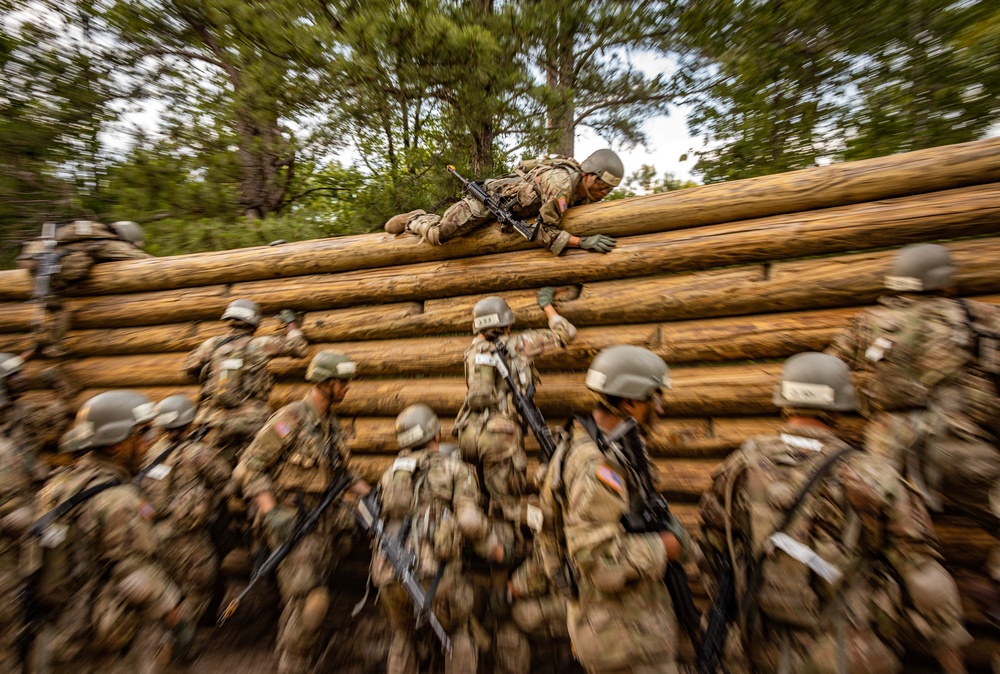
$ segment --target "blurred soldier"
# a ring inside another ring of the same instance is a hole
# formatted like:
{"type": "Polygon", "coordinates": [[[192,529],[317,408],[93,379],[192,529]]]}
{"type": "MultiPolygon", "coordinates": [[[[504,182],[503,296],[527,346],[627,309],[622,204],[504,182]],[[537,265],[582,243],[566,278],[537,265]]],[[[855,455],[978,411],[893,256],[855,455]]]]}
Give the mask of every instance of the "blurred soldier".
{"type": "MultiPolygon", "coordinates": [[[[510,333],[516,317],[509,306],[501,297],[489,297],[478,302],[473,309],[473,330],[476,336],[464,356],[466,379],[468,390],[453,431],[459,438],[463,458],[476,468],[488,500],[490,516],[509,522],[513,534],[521,539],[521,524],[528,524],[528,504],[524,497],[528,489],[527,458],[524,448],[524,423],[514,404],[512,394],[495,364],[496,348],[488,337],[496,337],[505,344],[512,358],[507,367],[524,392],[541,380],[532,359],[550,349],[564,347],[575,338],[576,328],[558,313],[554,305],[554,287],[545,287],[538,292],[538,301],[549,320],[549,328],[510,333]]],[[[530,664],[530,650],[526,637],[509,621],[502,620],[492,628],[497,632],[494,651],[498,671],[505,674],[527,673],[530,664]]],[[[490,594],[504,593],[507,581],[506,573],[490,568],[485,574],[477,573],[476,584],[490,594]]],[[[522,538],[517,556],[523,557],[525,545],[522,538]]]]}
{"type": "Polygon", "coordinates": [[[586,386],[602,397],[590,414],[575,417],[547,468],[542,487],[542,507],[562,544],[543,556],[553,585],[576,589],[568,605],[568,629],[576,657],[588,672],[676,673],[677,623],[670,595],[663,581],[668,564],[684,562],[692,552],[689,538],[676,519],[671,519],[669,532],[629,533],[624,524],[630,514],[641,512],[656,495],[649,493],[652,483],[648,454],[640,433],[652,427],[662,409],[659,392],[670,384],[667,366],[661,358],[647,349],[634,346],[612,346],[601,351],[594,359],[586,376],[586,386]]]}
{"type": "MultiPolygon", "coordinates": [[[[922,244],[905,247],[899,252],[884,282],[890,293],[879,300],[879,306],[859,313],[846,331],[839,335],[827,352],[842,358],[855,372],[861,413],[869,420],[865,438],[867,450],[892,458],[896,468],[917,485],[932,510],[940,510],[946,501],[972,517],[998,540],[1000,534],[997,523],[1000,511],[1000,308],[956,297],[955,268],[948,249],[938,245],[922,244]]],[[[1000,543],[996,543],[988,560],[986,573],[990,578],[977,600],[996,624],[1000,624],[1000,543]]]]}
{"type": "MultiPolygon", "coordinates": [[[[505,546],[496,532],[492,531],[480,504],[480,493],[474,472],[460,458],[454,446],[440,445],[440,422],[429,406],[417,404],[406,408],[396,419],[396,437],[402,450],[391,468],[385,472],[379,484],[380,514],[386,525],[386,535],[397,536],[406,522],[407,532],[404,543],[418,559],[417,578],[428,593],[433,593],[430,607],[452,639],[453,653],[445,662],[445,671],[451,674],[476,674],[478,650],[472,639],[469,624],[474,602],[472,585],[463,573],[462,552],[466,542],[484,559],[500,562],[505,560],[505,546]]],[[[392,566],[377,552],[373,560],[372,579],[393,630],[387,669],[387,674],[416,674],[420,672],[413,605],[394,575],[392,566]]],[[[436,651],[429,634],[423,644],[436,651]]]]}
{"type": "MultiPolygon", "coordinates": [[[[542,223],[535,241],[558,256],[566,247],[577,247],[593,252],[607,253],[617,244],[614,238],[600,234],[582,237],[573,236],[561,229],[562,216],[571,206],[598,202],[620,183],[624,175],[623,165],[616,153],[606,148],[595,152],[582,162],[564,156],[552,156],[520,162],[513,173],[484,181],[486,192],[497,193],[510,204],[510,210],[520,219],[537,218],[542,223]]],[[[391,234],[410,233],[433,245],[441,245],[456,237],[464,235],[494,219],[488,209],[474,197],[468,196],[447,209],[443,215],[428,214],[419,209],[392,217],[385,223],[385,230],[391,234]]]]}
{"type": "Polygon", "coordinates": [[[706,558],[719,584],[724,567],[734,568],[736,593],[744,602],[739,614],[742,634],[733,626],[726,649],[729,671],[743,671],[742,656],[752,672],[810,672],[836,674],[879,674],[903,671],[897,650],[900,637],[912,630],[950,674],[965,671],[960,649],[971,639],[962,624],[963,612],[956,584],[941,565],[929,516],[919,496],[884,457],[854,450],[834,434],[840,413],[854,409],[854,389],[847,366],[834,356],[804,352],[787,360],[773,398],[787,421],[777,435],[750,439],[715,472],[713,485],[701,501],[706,558]]]}
{"type": "Polygon", "coordinates": [[[197,379],[201,385],[201,399],[194,424],[199,427],[205,425],[212,428],[205,442],[218,448],[226,460],[235,463],[238,454],[254,437],[271,413],[268,401],[273,385],[273,377],[268,368],[270,359],[281,356],[305,358],[308,344],[298,325],[295,313],[285,308],[278,317],[287,327],[287,336],[253,336],[262,319],[258,305],[253,301],[238,299],[229,304],[222,317],[229,325],[229,334],[208,339],[186,357],[182,367],[189,377],[197,379]]]}
{"type": "MultiPolygon", "coordinates": [[[[46,445],[57,443],[61,435],[69,426],[73,419],[72,399],[81,391],[80,387],[57,366],[48,367],[41,372],[41,381],[52,389],[53,395],[27,403],[21,396],[28,388],[28,381],[23,371],[25,362],[22,357],[7,353],[0,353],[0,434],[11,438],[19,450],[35,458],[40,457],[46,445]]],[[[40,480],[45,478],[44,465],[36,463],[36,478],[40,480]]]]}
{"type": "Polygon", "coordinates": [[[153,510],[152,519],[156,545],[156,558],[180,587],[184,595],[183,614],[196,625],[211,601],[219,565],[217,553],[209,534],[209,526],[218,513],[223,490],[231,474],[230,465],[211,447],[201,442],[191,431],[196,409],[185,395],[175,395],[164,399],[155,407],[153,425],[166,433],[147,451],[143,462],[145,466],[135,480],[140,492],[153,510]]]}
{"type": "MultiPolygon", "coordinates": [[[[303,399],[284,406],[269,419],[242,455],[233,477],[242,485],[244,497],[251,501],[262,536],[268,548],[274,550],[291,537],[297,518],[317,508],[323,494],[341,471],[348,471],[349,452],[333,406],[343,401],[357,365],[343,354],[327,350],[316,355],[309,364],[305,379],[313,384],[303,399]]],[[[279,659],[278,673],[289,674],[311,671],[321,627],[329,607],[328,579],[335,565],[349,550],[354,521],[350,512],[336,504],[325,511],[316,528],[297,545],[278,567],[277,581],[284,608],[280,619],[276,650],[279,659]]],[[[371,489],[363,480],[354,476],[350,493],[365,496],[371,489]]]]}
{"type": "Polygon", "coordinates": [[[67,289],[84,281],[96,263],[153,257],[142,250],[144,237],[141,227],[135,222],[121,221],[109,225],[88,221],[74,221],[58,225],[44,225],[41,238],[27,242],[17,261],[19,268],[25,269],[35,278],[36,300],[40,305],[40,313],[35,319],[35,350],[48,357],[64,356],[66,352],[60,343],[70,325],[71,316],[64,308],[62,299],[67,289]]]}
{"type": "Polygon", "coordinates": [[[36,562],[28,604],[44,611],[44,620],[35,645],[32,671],[51,673],[90,673],[155,671],[154,663],[141,660],[148,655],[136,642],[141,630],[159,623],[175,632],[177,655],[189,649],[194,630],[182,617],[180,592],[163,569],[153,561],[155,547],[151,528],[143,516],[144,507],[136,488],[129,483],[146,449],[143,426],[150,421],[153,404],[143,396],[127,391],[109,391],[89,399],[78,412],[76,423],[64,438],[61,450],[74,453],[89,450],[72,466],[52,476],[37,497],[37,512],[45,514],[32,525],[29,558],[36,562]]]}

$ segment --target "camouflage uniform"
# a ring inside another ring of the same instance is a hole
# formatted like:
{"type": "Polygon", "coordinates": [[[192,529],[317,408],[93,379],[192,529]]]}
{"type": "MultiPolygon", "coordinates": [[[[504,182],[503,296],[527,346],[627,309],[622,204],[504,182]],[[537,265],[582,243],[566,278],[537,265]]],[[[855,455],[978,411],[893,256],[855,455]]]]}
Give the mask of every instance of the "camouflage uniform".
{"type": "Polygon", "coordinates": [[[154,671],[155,663],[143,662],[134,641],[142,628],[157,622],[178,606],[182,595],[163,569],[152,560],[155,549],[152,529],[140,513],[144,510],[137,489],[128,483],[130,477],[125,469],[93,452],[82,457],[75,466],[53,476],[38,495],[36,511],[44,514],[83,490],[114,479],[124,484],[103,491],[77,506],[30,543],[31,557],[38,560],[36,596],[46,611],[46,618],[37,639],[33,659],[37,672],[74,674],[154,671]]]}
{"type": "MultiPolygon", "coordinates": [[[[464,573],[462,556],[463,542],[469,543],[478,555],[485,558],[502,542],[497,532],[492,531],[480,507],[481,497],[474,473],[456,454],[445,457],[436,448],[401,452],[399,458],[380,480],[382,505],[381,513],[386,519],[386,535],[395,536],[407,517],[412,522],[406,544],[417,555],[419,580],[426,590],[440,571],[441,580],[433,599],[432,609],[452,639],[453,655],[445,662],[445,671],[452,674],[474,674],[477,670],[478,652],[470,634],[469,623],[473,608],[473,587],[464,573]]],[[[415,674],[419,671],[413,607],[407,594],[398,583],[391,565],[377,552],[373,560],[372,579],[393,630],[387,670],[388,674],[415,674]]]]}
{"type": "MultiPolygon", "coordinates": [[[[278,508],[309,511],[314,509],[338,472],[347,469],[349,454],[344,435],[336,416],[316,408],[310,398],[306,398],[283,407],[269,419],[243,454],[235,473],[241,481],[244,497],[251,501],[264,492],[272,493],[278,508]]],[[[330,575],[335,565],[350,550],[350,536],[354,526],[353,518],[345,508],[335,506],[327,510],[312,533],[305,537],[278,567],[277,580],[284,607],[280,622],[276,649],[279,655],[279,673],[307,672],[318,641],[320,624],[305,624],[302,614],[309,596],[315,593],[325,593],[330,575]]]]}
{"type": "Polygon", "coordinates": [[[759,584],[750,599],[742,642],[735,623],[731,628],[725,654],[729,671],[745,671],[743,657],[753,672],[802,672],[838,674],[902,672],[897,645],[901,636],[914,633],[937,654],[954,653],[969,641],[956,584],[941,566],[930,519],[920,497],[882,456],[851,452],[834,464],[813,488],[786,528],[775,537],[775,528],[822,461],[847,446],[826,428],[786,425],[777,435],[748,440],[716,470],[712,487],[701,499],[705,555],[714,564],[723,559],[734,561],[737,597],[746,592],[754,558],[763,553],[759,584]],[[727,543],[727,522],[731,524],[732,550],[727,543]]]}
{"type": "MultiPolygon", "coordinates": [[[[45,401],[26,402],[14,394],[15,401],[0,410],[0,435],[11,439],[20,450],[31,456],[40,457],[47,446],[54,445],[72,422],[75,409],[71,405],[73,397],[81,391],[76,384],[63,379],[57,386],[55,396],[45,401]]],[[[36,478],[42,480],[45,476],[44,466],[38,462],[36,466],[36,478]]]]}
{"type": "Polygon", "coordinates": [[[32,455],[27,454],[7,437],[0,436],[0,592],[7,599],[0,610],[0,671],[16,674],[22,671],[21,653],[19,649],[24,621],[21,606],[11,599],[18,595],[23,579],[20,554],[21,540],[34,518],[34,463],[32,455]]]}
{"type": "MultiPolygon", "coordinates": [[[[588,672],[676,673],[677,623],[669,593],[663,582],[668,560],[660,533],[628,534],[622,524],[623,516],[640,508],[642,489],[633,470],[618,452],[604,453],[579,422],[571,427],[569,437],[561,443],[547,470],[542,489],[542,500],[547,522],[558,512],[554,525],[564,541],[562,550],[548,550],[542,557],[553,582],[571,568],[579,592],[567,605],[568,630],[576,657],[588,672]]],[[[685,557],[691,554],[691,542],[679,524],[674,528],[685,557]]]]}
{"type": "MultiPolygon", "coordinates": [[[[511,210],[516,217],[525,220],[539,218],[541,223],[535,242],[557,255],[565,249],[571,235],[560,227],[564,213],[572,206],[594,203],[589,197],[578,197],[578,189],[584,174],[576,160],[560,156],[520,163],[513,173],[484,181],[484,188],[491,193],[498,193],[501,197],[512,201],[511,210]]],[[[429,214],[413,215],[408,228],[421,229],[428,227],[423,238],[433,245],[441,245],[457,237],[465,235],[494,219],[485,206],[470,195],[449,207],[443,215],[429,214]]]]}
{"type": "Polygon", "coordinates": [[[202,382],[201,400],[194,424],[198,427],[207,425],[212,428],[205,442],[218,448],[225,459],[234,463],[238,454],[254,437],[272,412],[268,402],[273,385],[273,377],[267,369],[267,362],[273,358],[283,356],[301,358],[307,356],[308,344],[301,331],[293,330],[286,336],[253,336],[253,329],[234,326],[230,335],[208,339],[187,356],[182,366],[189,376],[202,382]],[[233,359],[242,360],[244,370],[240,376],[240,390],[227,395],[225,402],[217,388],[223,378],[217,370],[233,359]]]}
{"type": "Polygon", "coordinates": [[[179,584],[185,596],[183,613],[188,620],[196,624],[210,603],[215,586],[219,560],[208,530],[219,509],[222,489],[229,480],[231,468],[214,449],[198,441],[173,439],[164,436],[147,451],[145,463],[149,464],[172,446],[176,445],[165,459],[150,470],[139,484],[140,491],[153,511],[153,525],[158,561],[179,584]]]}
{"type": "MultiPolygon", "coordinates": [[[[869,421],[865,441],[867,450],[889,457],[897,468],[919,486],[928,503],[940,509],[942,494],[997,536],[996,518],[1000,513],[1000,396],[996,387],[1000,379],[1000,339],[978,336],[969,325],[1000,335],[1000,309],[990,305],[944,297],[904,295],[880,298],[879,306],[860,313],[827,351],[843,359],[856,373],[861,411],[869,421]]],[[[994,581],[1000,581],[1000,546],[993,548],[989,572],[994,581]]]]}
{"type": "MultiPolygon", "coordinates": [[[[121,238],[112,228],[98,222],[76,221],[57,227],[55,234],[55,252],[59,257],[60,270],[50,278],[49,294],[44,300],[44,311],[35,332],[37,342],[40,347],[47,347],[51,355],[63,355],[59,343],[70,326],[71,314],[63,308],[62,297],[70,287],[85,280],[96,263],[149,258],[154,256],[141,250],[137,245],[121,238]]],[[[37,269],[39,256],[44,249],[44,240],[36,239],[26,243],[23,251],[18,258],[18,266],[34,275],[37,269]]]]}

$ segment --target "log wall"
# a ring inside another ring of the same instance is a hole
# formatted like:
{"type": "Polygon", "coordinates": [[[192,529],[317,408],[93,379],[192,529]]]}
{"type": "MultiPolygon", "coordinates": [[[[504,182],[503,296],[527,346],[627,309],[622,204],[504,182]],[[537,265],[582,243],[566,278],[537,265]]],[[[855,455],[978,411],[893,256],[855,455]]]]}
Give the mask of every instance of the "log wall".
{"type": "MultiPolygon", "coordinates": [[[[66,302],[73,314],[66,367],[85,388],[82,398],[108,388],[135,387],[158,399],[177,391],[196,392],[178,368],[186,352],[225,328],[217,319],[232,298],[253,298],[270,314],[286,307],[306,312],[303,328],[314,349],[337,348],[357,359],[360,373],[341,408],[358,469],[373,481],[395,453],[391,419],[405,405],[425,401],[441,415],[447,432],[464,396],[461,356],[470,339],[470,307],[485,294],[502,294],[516,311],[518,328],[545,326],[534,299],[538,286],[558,285],[558,309],[581,329],[570,348],[542,356],[538,362],[544,376],[536,399],[552,423],[591,405],[582,373],[598,350],[615,343],[641,344],[657,352],[671,364],[674,385],[666,397],[667,416],[651,442],[662,490],[673,500],[682,519],[697,529],[697,502],[714,466],[748,436],[772,431],[779,421],[770,399],[783,359],[802,350],[822,350],[857,310],[876,302],[887,266],[900,245],[938,240],[954,251],[963,295],[1000,304],[1000,139],[990,140],[583,207],[569,212],[565,227],[576,234],[610,232],[620,237],[618,247],[608,256],[572,251],[559,258],[490,228],[436,249],[380,233],[229,251],[100,265],[66,302]]],[[[21,350],[30,344],[30,282],[22,272],[0,272],[0,351],[21,350]]],[[[957,566],[978,564],[990,542],[988,535],[951,516],[939,520],[946,555],[957,566]]],[[[272,366],[278,381],[272,401],[276,406],[302,394],[305,360],[277,359],[272,366]]],[[[260,332],[277,332],[277,321],[269,317],[260,332]]],[[[860,420],[851,421],[851,433],[859,433],[860,420]]]]}

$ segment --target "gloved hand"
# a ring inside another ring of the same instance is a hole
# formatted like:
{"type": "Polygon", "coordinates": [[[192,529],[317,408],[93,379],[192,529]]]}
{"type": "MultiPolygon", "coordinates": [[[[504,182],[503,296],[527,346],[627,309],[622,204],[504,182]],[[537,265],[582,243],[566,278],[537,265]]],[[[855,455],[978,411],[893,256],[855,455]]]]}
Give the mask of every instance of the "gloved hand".
{"type": "Polygon", "coordinates": [[[582,237],[579,244],[580,248],[592,252],[609,253],[616,245],[616,239],[612,237],[600,234],[582,237]]]}
{"type": "Polygon", "coordinates": [[[263,521],[266,541],[270,549],[273,550],[279,547],[286,542],[291,539],[294,529],[296,517],[295,512],[285,508],[276,506],[264,516],[263,521]]]}
{"type": "Polygon", "coordinates": [[[190,662],[193,658],[196,633],[196,626],[191,622],[186,619],[181,619],[178,623],[171,631],[174,638],[173,652],[172,654],[175,661],[182,663],[190,662]]]}
{"type": "Polygon", "coordinates": [[[556,290],[554,287],[543,287],[538,291],[537,298],[538,306],[544,309],[544,307],[554,304],[554,297],[556,290]]]}
{"type": "Polygon", "coordinates": [[[286,325],[290,323],[299,321],[300,319],[299,315],[292,310],[287,308],[280,311],[278,317],[279,321],[286,325]]]}

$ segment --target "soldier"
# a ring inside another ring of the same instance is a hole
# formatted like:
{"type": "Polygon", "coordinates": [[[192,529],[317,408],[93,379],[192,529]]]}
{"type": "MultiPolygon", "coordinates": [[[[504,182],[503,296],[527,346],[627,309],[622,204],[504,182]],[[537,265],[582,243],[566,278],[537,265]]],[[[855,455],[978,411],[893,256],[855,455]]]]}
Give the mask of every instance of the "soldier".
{"type": "MultiPolygon", "coordinates": [[[[434,412],[426,405],[418,404],[407,408],[397,416],[395,428],[401,452],[391,468],[385,472],[379,484],[380,514],[386,525],[386,535],[397,536],[405,521],[411,523],[404,543],[418,559],[417,578],[427,591],[433,594],[431,608],[451,638],[454,653],[445,662],[445,672],[473,674],[477,671],[478,650],[471,637],[469,625],[473,607],[473,587],[464,575],[462,555],[464,544],[468,543],[484,559],[502,563],[506,556],[501,534],[492,530],[480,505],[481,499],[474,472],[459,458],[456,446],[440,445],[440,423],[434,412]]],[[[415,674],[419,671],[413,605],[394,575],[391,565],[379,554],[373,558],[372,579],[392,627],[387,674],[415,674]]]]}
{"type": "Polygon", "coordinates": [[[69,401],[79,390],[55,367],[46,368],[41,377],[54,388],[56,395],[47,400],[27,403],[20,397],[29,386],[23,371],[25,362],[21,357],[7,353],[0,353],[0,435],[10,439],[32,467],[33,478],[41,482],[45,477],[45,467],[39,460],[45,445],[50,441],[57,441],[61,432],[73,421],[69,401]]]}
{"type": "Polygon", "coordinates": [[[17,261],[19,268],[25,269],[33,276],[42,273],[50,274],[46,282],[39,284],[36,278],[36,290],[42,289],[45,295],[34,298],[41,303],[42,311],[34,321],[36,343],[32,350],[48,357],[62,357],[67,353],[60,343],[71,323],[70,313],[63,306],[62,298],[68,288],[85,280],[96,263],[153,257],[142,250],[144,236],[141,227],[135,222],[119,221],[107,226],[100,223],[88,221],[74,221],[68,223],[44,226],[42,238],[27,242],[17,261]]]}
{"type": "Polygon", "coordinates": [[[654,498],[647,451],[640,434],[654,425],[661,410],[660,391],[669,385],[668,367],[659,356],[641,347],[620,345],[606,348],[595,357],[586,375],[586,386],[602,397],[590,414],[575,417],[546,470],[542,487],[542,507],[563,544],[545,559],[553,584],[577,588],[567,607],[568,630],[575,655],[587,672],[676,673],[677,622],[669,593],[663,581],[668,564],[684,562],[691,554],[691,541],[675,518],[670,522],[671,531],[631,534],[623,524],[654,498]]]}
{"type": "Polygon", "coordinates": [[[920,497],[884,457],[852,449],[835,435],[840,414],[854,409],[855,397],[848,367],[833,355],[803,352],[787,360],[773,398],[787,422],[776,435],[749,439],[715,471],[713,485],[700,502],[706,557],[719,582],[726,564],[735,570],[736,595],[746,600],[738,612],[742,633],[733,628],[725,651],[730,671],[744,671],[740,661],[744,656],[752,672],[811,672],[837,674],[889,673],[903,671],[896,643],[910,629],[927,645],[948,674],[965,671],[960,649],[971,639],[962,624],[963,612],[956,584],[941,565],[930,519],[920,497]]]}
{"type": "MultiPolygon", "coordinates": [[[[599,234],[582,237],[573,236],[560,228],[564,213],[572,206],[598,202],[620,183],[624,175],[623,165],[616,153],[606,148],[595,152],[582,162],[567,157],[553,156],[520,162],[513,173],[485,181],[484,187],[488,192],[498,193],[512,204],[511,209],[515,216],[524,219],[537,217],[541,225],[535,241],[558,256],[567,247],[584,249],[593,252],[608,253],[616,244],[615,238],[599,234]]],[[[448,208],[443,215],[429,214],[419,209],[391,217],[385,224],[385,230],[391,234],[410,233],[433,245],[442,245],[456,237],[465,235],[493,219],[492,214],[474,197],[468,196],[448,208]]]]}
{"type": "Polygon", "coordinates": [[[183,617],[180,592],[163,569],[152,560],[155,547],[151,528],[142,515],[143,507],[138,491],[129,481],[145,451],[144,426],[151,418],[152,403],[142,396],[128,391],[110,391],[90,398],[79,411],[74,427],[65,435],[60,450],[73,453],[88,450],[74,465],[54,475],[38,494],[36,510],[45,514],[31,526],[28,558],[38,561],[32,577],[30,606],[41,606],[45,616],[33,652],[33,670],[51,674],[153,671],[153,663],[141,661],[148,654],[138,647],[137,636],[144,628],[158,623],[173,630],[176,640],[175,656],[187,651],[193,638],[193,628],[183,617]]]}
{"type": "MultiPolygon", "coordinates": [[[[827,352],[842,358],[854,370],[859,394],[859,409],[869,422],[864,439],[868,450],[891,458],[896,468],[916,484],[933,511],[948,504],[968,514],[999,540],[997,521],[1000,509],[1000,308],[956,297],[955,268],[948,249],[937,245],[921,244],[902,248],[884,282],[890,293],[880,299],[877,307],[858,313],[847,330],[838,336],[827,352]]],[[[1000,625],[1000,543],[995,543],[989,558],[981,595],[974,597],[1000,625]]]]}
{"type": "Polygon", "coordinates": [[[230,477],[231,467],[213,448],[201,442],[192,429],[196,409],[185,395],[175,395],[164,399],[155,407],[153,425],[166,433],[146,453],[144,461],[145,466],[135,480],[142,495],[153,510],[152,519],[158,561],[179,585],[184,595],[183,614],[196,625],[210,603],[215,586],[219,563],[218,555],[209,534],[209,526],[219,511],[223,489],[230,477]]]}
{"type": "MultiPolygon", "coordinates": [[[[487,336],[496,337],[505,344],[512,358],[507,367],[525,391],[541,379],[531,360],[549,349],[564,347],[575,338],[576,328],[558,313],[554,305],[554,287],[545,287],[538,292],[538,303],[549,319],[549,329],[525,331],[515,335],[510,330],[515,320],[513,312],[501,297],[489,297],[478,302],[473,309],[473,329],[476,336],[464,356],[468,392],[452,432],[458,435],[463,459],[476,467],[488,499],[490,516],[506,520],[512,529],[511,535],[521,538],[521,524],[530,525],[528,502],[524,499],[528,489],[527,458],[524,448],[524,423],[514,405],[511,392],[495,366],[496,348],[487,336]]],[[[511,622],[494,616],[500,623],[493,627],[497,633],[494,652],[498,671],[513,674],[527,672],[530,666],[530,651],[527,639],[511,622]]],[[[477,585],[487,585],[483,589],[490,594],[503,594],[508,579],[496,569],[490,569],[486,575],[475,573],[477,585]]],[[[522,539],[519,548],[522,556],[525,547],[522,539]]]]}
{"type": "MultiPolygon", "coordinates": [[[[348,471],[349,454],[342,429],[333,411],[334,406],[343,401],[357,365],[343,354],[326,350],[316,355],[309,364],[305,379],[313,384],[303,399],[284,406],[269,419],[242,455],[233,477],[242,485],[243,494],[256,512],[256,521],[267,547],[273,550],[290,538],[299,514],[315,509],[324,493],[340,471],[348,471]]],[[[280,565],[277,572],[278,587],[284,605],[276,647],[279,673],[294,674],[310,671],[321,627],[329,607],[328,580],[335,564],[348,552],[354,519],[344,508],[335,506],[327,510],[312,533],[305,537],[280,565]]],[[[352,474],[351,493],[362,496],[370,491],[369,485],[352,474]]]]}
{"type": "Polygon", "coordinates": [[[298,325],[296,314],[287,308],[277,316],[286,326],[288,336],[253,336],[262,319],[258,305],[253,301],[238,299],[229,304],[222,317],[229,325],[229,334],[208,339],[186,357],[182,367],[189,377],[199,381],[202,388],[195,426],[208,425],[211,429],[205,441],[217,448],[226,460],[234,464],[238,454],[255,436],[271,413],[268,401],[273,385],[273,377],[268,369],[269,360],[281,356],[304,358],[307,354],[308,344],[298,325]]]}

